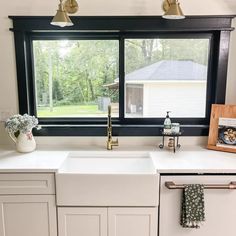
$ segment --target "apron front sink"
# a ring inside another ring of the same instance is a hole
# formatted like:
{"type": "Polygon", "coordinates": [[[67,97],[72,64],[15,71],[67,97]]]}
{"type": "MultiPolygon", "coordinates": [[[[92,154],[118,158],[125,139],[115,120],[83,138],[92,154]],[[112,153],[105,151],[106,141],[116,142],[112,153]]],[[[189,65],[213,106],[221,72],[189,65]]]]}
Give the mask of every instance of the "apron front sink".
{"type": "Polygon", "coordinates": [[[158,176],[148,152],[125,152],[95,151],[93,152],[78,152],[70,153],[66,160],[64,162],[56,175],[57,205],[64,206],[156,206],[158,199],[158,176]]]}

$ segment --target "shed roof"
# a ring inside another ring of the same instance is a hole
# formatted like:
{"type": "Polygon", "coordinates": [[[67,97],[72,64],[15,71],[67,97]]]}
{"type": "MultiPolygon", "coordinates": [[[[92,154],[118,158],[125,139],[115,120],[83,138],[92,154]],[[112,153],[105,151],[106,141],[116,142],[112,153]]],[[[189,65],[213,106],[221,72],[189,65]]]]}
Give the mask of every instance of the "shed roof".
{"type": "MultiPolygon", "coordinates": [[[[203,81],[207,79],[207,66],[199,64],[190,60],[163,60],[156,63],[144,67],[127,74],[126,75],[126,81],[145,81],[168,80],[184,80],[188,81],[191,80],[196,81],[203,80],[203,81]]],[[[119,82],[119,79],[116,79],[115,82],[119,82]]]]}

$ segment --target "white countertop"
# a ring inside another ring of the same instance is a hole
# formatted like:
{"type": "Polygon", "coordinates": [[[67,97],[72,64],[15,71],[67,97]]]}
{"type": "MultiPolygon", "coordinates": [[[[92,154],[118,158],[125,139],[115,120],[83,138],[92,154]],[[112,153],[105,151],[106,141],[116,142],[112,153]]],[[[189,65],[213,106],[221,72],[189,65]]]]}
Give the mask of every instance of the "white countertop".
{"type": "MultiPolygon", "coordinates": [[[[236,154],[213,151],[197,146],[189,146],[183,147],[175,153],[168,150],[160,150],[156,147],[151,147],[145,146],[143,147],[123,148],[119,147],[112,151],[106,151],[112,153],[112,152],[127,151],[147,151],[151,153],[151,157],[158,173],[236,173],[236,154]]],[[[100,147],[85,148],[81,150],[58,150],[60,151],[42,149],[26,154],[18,153],[13,150],[2,147],[0,149],[0,172],[57,172],[63,162],[71,151],[105,151],[105,149],[100,147]]]]}
{"type": "Polygon", "coordinates": [[[55,172],[57,171],[68,154],[68,152],[66,151],[44,151],[38,150],[31,153],[26,153],[26,154],[15,152],[17,151],[9,150],[4,150],[2,147],[0,150],[0,172],[55,172]]]}
{"type": "Polygon", "coordinates": [[[207,150],[206,148],[198,147],[189,147],[182,150],[180,150],[175,153],[170,152],[166,151],[152,152],[151,155],[153,161],[156,168],[159,173],[236,173],[236,153],[230,153],[215,151],[207,150]]]}

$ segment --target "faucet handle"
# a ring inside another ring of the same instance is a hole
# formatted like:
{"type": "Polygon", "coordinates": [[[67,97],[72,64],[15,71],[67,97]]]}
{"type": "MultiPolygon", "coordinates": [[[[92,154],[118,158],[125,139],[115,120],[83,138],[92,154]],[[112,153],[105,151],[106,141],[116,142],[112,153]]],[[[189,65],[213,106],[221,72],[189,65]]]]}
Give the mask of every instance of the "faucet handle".
{"type": "Polygon", "coordinates": [[[118,139],[117,137],[115,141],[113,141],[113,145],[118,146],[119,144],[118,139]]]}

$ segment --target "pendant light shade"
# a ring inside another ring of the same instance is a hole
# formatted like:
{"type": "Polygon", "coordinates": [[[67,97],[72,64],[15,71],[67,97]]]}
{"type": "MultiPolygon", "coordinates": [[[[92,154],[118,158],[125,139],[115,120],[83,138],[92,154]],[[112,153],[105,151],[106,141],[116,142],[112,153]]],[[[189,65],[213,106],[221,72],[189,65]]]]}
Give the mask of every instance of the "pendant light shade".
{"type": "Polygon", "coordinates": [[[164,8],[165,12],[165,13],[162,17],[166,19],[184,19],[185,17],[183,13],[179,3],[178,0],[165,0],[165,2],[166,2],[164,6],[169,6],[164,8]]]}
{"type": "MultiPolygon", "coordinates": [[[[58,5],[58,9],[56,14],[53,18],[51,22],[51,25],[62,27],[71,26],[73,26],[73,24],[71,20],[68,15],[68,10],[67,12],[63,3],[63,0],[60,0],[60,4],[58,5]]],[[[67,9],[70,5],[70,10],[74,12],[73,13],[77,12],[78,8],[78,5],[76,1],[74,0],[67,0],[65,3],[65,4],[67,7],[67,9]],[[73,5],[69,4],[72,3],[73,3],[73,5]]]]}

